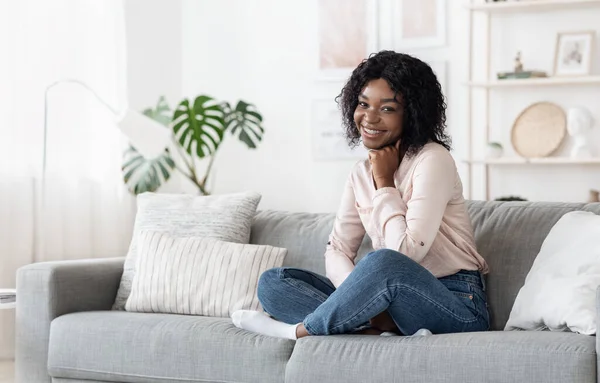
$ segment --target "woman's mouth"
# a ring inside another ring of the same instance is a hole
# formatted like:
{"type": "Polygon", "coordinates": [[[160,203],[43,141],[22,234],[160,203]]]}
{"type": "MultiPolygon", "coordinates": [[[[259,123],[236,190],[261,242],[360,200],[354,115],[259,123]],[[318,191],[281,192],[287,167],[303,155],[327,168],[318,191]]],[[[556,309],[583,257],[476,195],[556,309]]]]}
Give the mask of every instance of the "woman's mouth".
{"type": "Polygon", "coordinates": [[[375,138],[373,137],[377,137],[382,134],[386,132],[385,131],[381,130],[370,129],[365,127],[362,127],[363,134],[368,137],[375,138]]]}

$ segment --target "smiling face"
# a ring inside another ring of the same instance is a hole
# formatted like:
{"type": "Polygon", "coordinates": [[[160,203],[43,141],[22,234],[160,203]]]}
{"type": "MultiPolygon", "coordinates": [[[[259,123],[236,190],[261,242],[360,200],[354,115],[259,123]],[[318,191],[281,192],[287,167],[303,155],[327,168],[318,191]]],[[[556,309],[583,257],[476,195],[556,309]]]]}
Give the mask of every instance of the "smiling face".
{"type": "Polygon", "coordinates": [[[403,116],[404,112],[401,95],[394,92],[390,87],[386,80],[380,79],[369,81],[358,96],[358,104],[354,112],[354,121],[360,133],[364,146],[369,149],[380,149],[386,146],[395,144],[401,136],[403,127],[403,116]]]}

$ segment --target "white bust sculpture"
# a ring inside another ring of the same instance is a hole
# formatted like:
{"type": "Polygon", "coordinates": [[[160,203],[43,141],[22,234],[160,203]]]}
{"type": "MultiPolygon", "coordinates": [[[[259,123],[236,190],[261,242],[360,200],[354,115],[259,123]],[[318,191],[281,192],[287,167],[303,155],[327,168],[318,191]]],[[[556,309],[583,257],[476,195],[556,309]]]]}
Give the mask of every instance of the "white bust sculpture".
{"type": "Polygon", "coordinates": [[[594,123],[592,115],[587,109],[579,107],[569,108],[567,115],[567,128],[569,135],[573,137],[574,141],[574,145],[571,151],[571,158],[591,158],[593,154],[589,141],[589,134],[591,133],[594,123]]]}

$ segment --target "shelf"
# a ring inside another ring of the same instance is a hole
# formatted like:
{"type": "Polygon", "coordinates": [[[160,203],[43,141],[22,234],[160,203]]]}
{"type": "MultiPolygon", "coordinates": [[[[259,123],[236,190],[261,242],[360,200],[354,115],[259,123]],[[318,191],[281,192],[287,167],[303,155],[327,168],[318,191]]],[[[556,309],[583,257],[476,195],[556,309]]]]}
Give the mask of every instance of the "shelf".
{"type": "Polygon", "coordinates": [[[600,85],[600,76],[580,76],[578,77],[553,77],[524,79],[517,79],[495,80],[487,82],[480,82],[476,81],[470,82],[467,84],[472,87],[491,88],[518,87],[541,86],[581,85],[600,85]]]}
{"type": "Polygon", "coordinates": [[[480,3],[470,4],[466,6],[469,10],[490,13],[516,13],[528,11],[536,11],[555,10],[593,6],[600,6],[600,0],[538,0],[518,1],[510,1],[491,3],[480,3]]]}
{"type": "Polygon", "coordinates": [[[600,158],[580,159],[575,159],[567,157],[556,157],[534,158],[529,159],[518,157],[505,157],[505,158],[469,160],[465,160],[462,162],[473,164],[502,165],[517,165],[521,164],[544,165],[592,165],[596,164],[600,165],[600,158]]]}

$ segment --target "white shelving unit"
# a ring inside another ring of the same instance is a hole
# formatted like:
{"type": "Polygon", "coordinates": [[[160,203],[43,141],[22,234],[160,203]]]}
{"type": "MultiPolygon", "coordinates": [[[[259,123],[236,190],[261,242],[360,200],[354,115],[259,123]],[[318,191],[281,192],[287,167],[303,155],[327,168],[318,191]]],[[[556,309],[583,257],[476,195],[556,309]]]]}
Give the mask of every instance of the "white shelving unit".
{"type": "Polygon", "coordinates": [[[468,143],[468,158],[462,161],[468,165],[468,198],[473,198],[473,166],[484,166],[485,198],[490,200],[490,179],[489,170],[490,166],[527,165],[600,165],[600,158],[582,159],[577,159],[558,157],[552,157],[529,159],[518,157],[511,157],[495,159],[478,159],[473,156],[473,89],[483,90],[485,95],[485,118],[484,145],[489,142],[490,130],[490,92],[495,90],[500,91],[507,88],[578,86],[578,87],[600,85],[600,75],[595,75],[576,77],[554,77],[507,80],[497,80],[491,76],[491,19],[496,14],[553,11],[572,9],[596,7],[600,8],[600,0],[530,0],[495,2],[485,2],[481,0],[469,0],[470,2],[465,6],[469,13],[469,39],[468,50],[469,54],[468,71],[469,75],[468,82],[464,85],[468,86],[468,143]],[[473,79],[474,39],[474,16],[477,12],[484,15],[487,28],[485,37],[487,41],[485,51],[485,73],[483,81],[473,79]]]}

